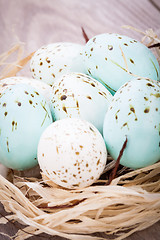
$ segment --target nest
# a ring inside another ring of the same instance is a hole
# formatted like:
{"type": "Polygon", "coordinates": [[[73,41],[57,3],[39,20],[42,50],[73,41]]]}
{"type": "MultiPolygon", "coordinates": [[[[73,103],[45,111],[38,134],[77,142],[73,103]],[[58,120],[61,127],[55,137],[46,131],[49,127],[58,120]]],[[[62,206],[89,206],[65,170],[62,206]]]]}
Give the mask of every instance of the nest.
{"type": "MultiPolygon", "coordinates": [[[[78,190],[67,190],[51,183],[47,176],[43,174],[43,178],[23,177],[17,176],[16,172],[11,174],[10,180],[6,179],[0,175],[0,200],[4,207],[8,215],[0,218],[0,223],[5,223],[9,221],[13,223],[16,221],[25,225],[21,230],[20,228],[14,237],[15,240],[26,239],[34,235],[38,235],[44,233],[54,236],[55,235],[69,239],[79,240],[102,239],[123,239],[135,232],[147,228],[160,220],[160,162],[142,169],[134,170],[119,167],[116,176],[108,186],[108,177],[109,173],[115,166],[115,161],[109,158],[109,162],[102,177],[96,183],[89,187],[78,190]]],[[[10,54],[18,50],[18,59],[12,63],[6,65],[1,72],[1,79],[10,76],[16,75],[19,70],[21,70],[31,57],[33,53],[21,60],[22,44],[17,44],[6,53],[0,56],[0,65],[3,67],[10,54]]],[[[151,29],[143,33],[143,40],[149,46],[154,46],[160,43],[160,41],[154,32],[151,29]]],[[[156,51],[158,61],[160,56],[158,48],[156,51]]]]}

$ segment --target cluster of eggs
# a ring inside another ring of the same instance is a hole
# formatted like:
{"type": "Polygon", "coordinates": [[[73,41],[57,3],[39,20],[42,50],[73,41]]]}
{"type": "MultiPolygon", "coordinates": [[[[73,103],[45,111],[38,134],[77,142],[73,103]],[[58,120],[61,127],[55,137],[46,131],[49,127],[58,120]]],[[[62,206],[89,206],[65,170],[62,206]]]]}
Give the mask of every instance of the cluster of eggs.
{"type": "Polygon", "coordinates": [[[31,168],[38,164],[43,172],[55,183],[65,188],[79,188],[89,186],[99,178],[105,167],[107,160],[107,151],[116,160],[127,136],[128,142],[120,163],[125,166],[135,169],[147,166],[160,160],[160,89],[159,76],[160,72],[158,63],[152,52],[145,46],[136,40],[116,34],[100,34],[90,39],[84,46],[72,43],[55,43],[44,46],[37,51],[32,58],[30,64],[33,79],[22,77],[14,77],[0,80],[0,161],[3,165],[13,169],[22,170],[31,168]]]}

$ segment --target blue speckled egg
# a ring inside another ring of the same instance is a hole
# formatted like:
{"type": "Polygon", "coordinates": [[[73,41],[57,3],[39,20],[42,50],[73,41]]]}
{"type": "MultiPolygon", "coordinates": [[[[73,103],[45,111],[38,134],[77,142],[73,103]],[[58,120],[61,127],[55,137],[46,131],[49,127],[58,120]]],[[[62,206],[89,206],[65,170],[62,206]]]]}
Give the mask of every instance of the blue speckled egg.
{"type": "Polygon", "coordinates": [[[22,83],[25,84],[32,86],[34,88],[41,94],[46,98],[47,102],[51,101],[50,100],[50,96],[52,95],[52,90],[51,86],[50,86],[46,83],[42,81],[31,78],[26,77],[22,76],[16,76],[12,77],[9,77],[1,80],[0,83],[0,95],[1,95],[3,91],[9,88],[10,86],[22,83]]]}
{"type": "Polygon", "coordinates": [[[81,72],[85,73],[85,71],[82,54],[84,46],[79,44],[67,42],[59,42],[57,43],[53,43],[42,47],[36,51],[30,62],[30,67],[32,74],[33,78],[44,81],[45,82],[50,85],[53,85],[54,81],[58,78],[64,74],[71,72],[81,72]]]}
{"type": "Polygon", "coordinates": [[[138,77],[143,77],[152,79],[159,80],[160,72],[158,63],[155,57],[151,51],[147,47],[141,43],[133,39],[126,36],[122,36],[118,34],[112,34],[105,33],[96,36],[89,40],[86,45],[83,53],[86,70],[90,76],[98,80],[106,86],[110,91],[113,94],[126,82],[132,79],[135,75],[138,77]]]}
{"type": "Polygon", "coordinates": [[[44,96],[39,94],[40,93],[30,86],[25,84],[18,84],[10,87],[3,92],[0,97],[0,162],[4,165],[12,169],[21,170],[29,169],[37,165],[37,148],[40,136],[44,130],[48,125],[52,123],[52,118],[50,110],[48,105],[44,96]]]}
{"type": "Polygon", "coordinates": [[[80,73],[68,73],[55,81],[53,85],[53,94],[51,100],[51,110],[53,118],[56,121],[67,117],[71,118],[75,117],[84,119],[90,122],[102,133],[103,129],[103,123],[105,114],[113,97],[109,91],[99,82],[92,78],[84,74],[80,73]]]}
{"type": "Polygon", "coordinates": [[[123,165],[135,169],[144,167],[153,164],[159,160],[160,160],[160,86],[154,81],[146,79],[142,79],[138,78],[128,82],[123,85],[115,94],[108,110],[105,117],[104,122],[103,134],[106,144],[108,151],[112,157],[116,160],[117,159],[123,144],[127,137],[128,141],[127,146],[124,152],[120,162],[123,165]]]}

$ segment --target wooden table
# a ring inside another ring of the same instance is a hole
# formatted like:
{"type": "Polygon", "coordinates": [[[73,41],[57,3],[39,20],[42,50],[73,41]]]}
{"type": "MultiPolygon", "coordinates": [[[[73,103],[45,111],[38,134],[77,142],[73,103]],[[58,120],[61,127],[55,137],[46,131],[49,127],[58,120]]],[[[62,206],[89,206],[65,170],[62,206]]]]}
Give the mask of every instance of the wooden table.
{"type": "MultiPolygon", "coordinates": [[[[29,54],[30,52],[34,51],[43,45],[53,42],[62,41],[70,41],[78,43],[84,43],[81,31],[81,27],[83,26],[89,37],[106,32],[114,32],[127,35],[141,41],[142,36],[140,33],[121,28],[122,25],[130,25],[135,27],[144,31],[149,28],[152,28],[155,32],[160,33],[160,0],[84,0],[33,0],[0,0],[0,53],[7,50],[12,44],[17,42],[17,39],[25,43],[25,54],[29,54]]],[[[139,239],[144,240],[160,240],[160,222],[143,231],[138,232],[127,238],[129,240],[139,239]]],[[[9,223],[6,225],[0,225],[0,231],[5,232],[11,235],[17,231],[16,227],[9,223]]],[[[0,235],[0,240],[8,240],[8,237],[0,235]]],[[[35,240],[37,239],[41,240],[45,238],[33,237],[29,239],[35,240]]],[[[63,239],[58,237],[47,238],[58,240],[63,239]]],[[[0,205],[0,212],[3,213],[3,207],[0,205]]]]}

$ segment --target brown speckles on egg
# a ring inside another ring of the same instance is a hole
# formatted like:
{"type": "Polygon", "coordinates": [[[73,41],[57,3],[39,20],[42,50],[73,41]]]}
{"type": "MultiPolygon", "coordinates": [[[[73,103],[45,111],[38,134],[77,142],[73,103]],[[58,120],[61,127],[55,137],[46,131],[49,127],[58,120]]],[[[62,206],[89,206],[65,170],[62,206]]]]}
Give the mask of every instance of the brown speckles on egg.
{"type": "Polygon", "coordinates": [[[7,151],[10,152],[9,145],[8,139],[6,142],[7,147],[7,151]]]}
{"type": "Polygon", "coordinates": [[[97,162],[97,167],[100,163],[100,158],[97,162]]]}
{"type": "Polygon", "coordinates": [[[145,99],[143,100],[148,101],[148,98],[146,97],[143,98],[145,99]]]}
{"type": "Polygon", "coordinates": [[[131,59],[130,57],[130,61],[133,65],[134,63],[133,59],[131,59]]]}
{"type": "Polygon", "coordinates": [[[95,84],[93,83],[90,84],[92,85],[90,86],[95,87],[95,84]]]}
{"type": "Polygon", "coordinates": [[[133,106],[131,106],[130,109],[134,114],[135,112],[135,110],[133,106]]]}
{"type": "Polygon", "coordinates": [[[47,56],[46,61],[48,63],[50,63],[50,61],[47,56]]]}
{"type": "Polygon", "coordinates": [[[67,113],[67,110],[65,106],[64,107],[63,105],[62,110],[67,113]]]}
{"type": "Polygon", "coordinates": [[[66,100],[67,96],[66,95],[62,95],[60,98],[61,101],[66,100]]]}
{"type": "Polygon", "coordinates": [[[76,107],[79,108],[79,103],[76,99],[76,107]]]}
{"type": "Polygon", "coordinates": [[[7,107],[5,106],[8,104],[4,103],[2,105],[3,107],[7,107]]]}
{"type": "Polygon", "coordinates": [[[156,86],[150,83],[145,84],[150,87],[154,87],[156,86]]]}
{"type": "Polygon", "coordinates": [[[88,69],[89,74],[91,74],[91,69],[88,68],[87,71],[88,69]]]}
{"type": "Polygon", "coordinates": [[[36,91],[34,91],[36,95],[38,95],[40,94],[36,91]]]}
{"type": "Polygon", "coordinates": [[[124,43],[124,46],[128,46],[128,44],[126,43],[124,43]]]}
{"type": "Polygon", "coordinates": [[[144,113],[149,113],[150,109],[151,108],[147,107],[144,109],[144,113]]]}
{"type": "Polygon", "coordinates": [[[90,96],[85,96],[90,100],[93,98],[90,96]]]}
{"type": "Polygon", "coordinates": [[[43,62],[40,62],[40,66],[44,65],[43,64],[43,62]]]}
{"type": "Polygon", "coordinates": [[[108,45],[108,50],[113,50],[113,46],[112,45],[108,45]]]}
{"type": "Polygon", "coordinates": [[[21,104],[22,106],[21,102],[17,102],[17,104],[20,108],[21,104]]]}

